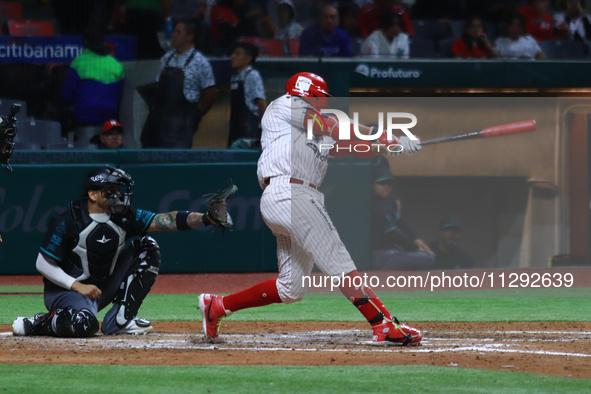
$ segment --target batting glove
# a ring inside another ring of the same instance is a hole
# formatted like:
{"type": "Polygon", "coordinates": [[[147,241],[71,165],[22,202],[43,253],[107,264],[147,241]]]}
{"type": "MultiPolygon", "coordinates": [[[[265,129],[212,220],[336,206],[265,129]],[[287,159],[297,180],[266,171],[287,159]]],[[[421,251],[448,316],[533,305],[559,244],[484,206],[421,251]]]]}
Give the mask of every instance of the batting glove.
{"type": "Polygon", "coordinates": [[[418,151],[422,149],[421,143],[420,139],[415,140],[411,140],[408,136],[402,136],[398,139],[397,144],[402,146],[402,148],[403,148],[401,153],[405,153],[409,155],[411,155],[418,152],[418,151]]]}

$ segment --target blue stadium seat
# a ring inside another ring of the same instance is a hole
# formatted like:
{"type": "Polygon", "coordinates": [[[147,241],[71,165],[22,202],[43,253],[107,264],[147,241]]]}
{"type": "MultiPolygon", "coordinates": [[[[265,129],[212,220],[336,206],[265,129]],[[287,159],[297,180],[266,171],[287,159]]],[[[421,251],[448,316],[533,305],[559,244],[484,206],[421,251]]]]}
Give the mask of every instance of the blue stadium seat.
{"type": "Polygon", "coordinates": [[[430,39],[411,38],[409,45],[410,58],[433,58],[437,57],[436,45],[434,41],[430,39]]]}
{"type": "Polygon", "coordinates": [[[542,41],[538,43],[546,55],[546,59],[583,59],[586,55],[586,48],[584,44],[578,41],[568,40],[553,40],[549,41],[542,41]]]}
{"type": "Polygon", "coordinates": [[[412,22],[413,27],[415,32],[414,38],[424,39],[428,39],[436,41],[451,36],[451,29],[449,24],[435,20],[417,20],[412,22]]]}
{"type": "Polygon", "coordinates": [[[102,131],[102,126],[82,126],[74,129],[74,133],[76,141],[86,143],[90,143],[91,139],[95,137],[100,135],[102,131]]]}
{"type": "Polygon", "coordinates": [[[16,122],[17,134],[15,138],[15,143],[26,143],[39,145],[43,149],[47,148],[47,146],[65,141],[61,134],[61,126],[59,122],[50,120],[39,120],[32,118],[25,120],[20,120],[16,122]]]}
{"type": "Polygon", "coordinates": [[[41,146],[37,144],[33,143],[17,142],[15,144],[15,149],[16,151],[21,150],[37,150],[41,149],[41,146]]]}
{"type": "Polygon", "coordinates": [[[440,57],[445,58],[449,58],[453,56],[452,53],[452,49],[454,41],[455,43],[456,38],[448,38],[446,39],[440,40],[438,43],[438,53],[440,57]]]}

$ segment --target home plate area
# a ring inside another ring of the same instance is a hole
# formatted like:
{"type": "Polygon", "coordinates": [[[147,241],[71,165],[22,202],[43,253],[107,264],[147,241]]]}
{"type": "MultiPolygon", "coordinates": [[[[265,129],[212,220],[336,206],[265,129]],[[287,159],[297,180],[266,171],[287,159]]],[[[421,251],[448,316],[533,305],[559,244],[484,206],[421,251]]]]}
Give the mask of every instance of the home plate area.
{"type": "Polygon", "coordinates": [[[231,365],[433,365],[518,371],[587,378],[591,377],[591,323],[420,323],[414,324],[422,329],[424,338],[421,346],[377,346],[371,343],[371,332],[366,323],[318,322],[246,322],[224,321],[221,327],[220,337],[212,341],[203,336],[201,322],[154,322],[155,330],[147,335],[104,336],[100,335],[86,339],[69,339],[42,337],[14,337],[9,333],[10,326],[0,326],[0,363],[122,364],[145,365],[189,365],[208,364],[231,365]]]}

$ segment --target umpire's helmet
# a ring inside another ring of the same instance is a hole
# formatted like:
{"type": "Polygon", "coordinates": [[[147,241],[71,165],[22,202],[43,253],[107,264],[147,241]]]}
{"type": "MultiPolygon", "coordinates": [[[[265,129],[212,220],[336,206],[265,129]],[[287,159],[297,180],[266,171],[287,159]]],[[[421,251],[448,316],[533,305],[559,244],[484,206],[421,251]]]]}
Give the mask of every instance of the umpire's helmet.
{"type": "Polygon", "coordinates": [[[118,186],[120,189],[118,193],[110,193],[105,196],[108,200],[109,205],[112,213],[125,213],[131,204],[131,198],[133,194],[131,191],[134,182],[129,174],[122,170],[112,167],[105,166],[94,169],[89,172],[84,179],[83,184],[83,197],[87,197],[89,190],[104,190],[113,186],[118,186]]]}

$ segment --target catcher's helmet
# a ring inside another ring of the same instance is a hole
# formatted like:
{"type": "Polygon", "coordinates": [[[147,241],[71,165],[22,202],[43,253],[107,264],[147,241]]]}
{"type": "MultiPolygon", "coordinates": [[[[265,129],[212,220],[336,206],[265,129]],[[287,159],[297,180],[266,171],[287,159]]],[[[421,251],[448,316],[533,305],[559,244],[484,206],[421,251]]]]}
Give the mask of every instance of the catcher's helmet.
{"type": "Polygon", "coordinates": [[[106,166],[94,169],[89,172],[84,179],[83,184],[83,196],[87,196],[87,192],[91,190],[105,190],[114,186],[118,187],[119,191],[115,193],[108,193],[105,195],[112,213],[125,213],[131,204],[131,198],[133,194],[131,191],[134,182],[129,174],[122,170],[106,166]]]}
{"type": "Polygon", "coordinates": [[[326,108],[326,97],[329,96],[327,85],[323,78],[315,74],[307,72],[301,72],[294,75],[286,81],[285,93],[293,96],[297,96],[305,98],[317,108],[326,108]]]}

